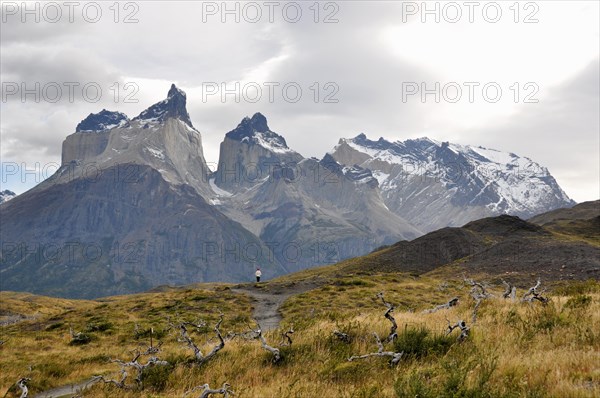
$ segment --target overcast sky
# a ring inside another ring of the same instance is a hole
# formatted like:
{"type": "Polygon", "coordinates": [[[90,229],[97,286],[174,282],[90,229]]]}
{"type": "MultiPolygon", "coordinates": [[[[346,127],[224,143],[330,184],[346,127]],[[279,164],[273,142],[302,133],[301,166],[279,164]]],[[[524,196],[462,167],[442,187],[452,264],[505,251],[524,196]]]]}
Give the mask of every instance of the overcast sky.
{"type": "Polygon", "coordinates": [[[2,2],[1,47],[1,126],[2,188],[20,193],[36,184],[36,177],[22,170],[13,177],[13,164],[39,169],[46,178],[60,161],[62,142],[85,116],[102,109],[119,110],[133,118],[150,105],[165,98],[172,81],[188,93],[188,110],[194,125],[202,134],[207,162],[218,162],[218,147],[225,133],[235,127],[243,117],[259,111],[267,116],[271,129],[285,136],[289,146],[306,156],[321,157],[342,138],[364,133],[372,139],[400,140],[425,136],[442,141],[485,146],[526,156],[547,167],[570,197],[579,202],[600,198],[599,1],[548,1],[526,2],[477,2],[469,7],[463,2],[428,2],[424,11],[421,2],[377,1],[299,2],[227,2],[228,14],[220,2],[123,2],[110,8],[113,2],[88,4],[83,2],[71,9],[62,2],[29,4],[30,14],[23,10],[20,2],[2,2]],[[40,83],[38,102],[35,97],[36,83],[40,83]],[[73,86],[73,98],[69,98],[69,85],[73,86]],[[231,92],[222,98],[223,87],[231,92]],[[422,88],[429,90],[423,99],[422,88]],[[63,95],[57,98],[57,86],[63,95]]]}

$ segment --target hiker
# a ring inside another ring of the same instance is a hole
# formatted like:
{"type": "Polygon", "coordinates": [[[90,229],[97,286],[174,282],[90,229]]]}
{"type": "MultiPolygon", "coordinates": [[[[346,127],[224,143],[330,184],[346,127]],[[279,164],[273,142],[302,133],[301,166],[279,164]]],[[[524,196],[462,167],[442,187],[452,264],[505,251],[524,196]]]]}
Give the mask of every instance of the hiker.
{"type": "Polygon", "coordinates": [[[261,275],[262,277],[262,273],[260,269],[261,268],[257,268],[256,273],[255,271],[256,281],[258,284],[260,281],[261,275]]]}

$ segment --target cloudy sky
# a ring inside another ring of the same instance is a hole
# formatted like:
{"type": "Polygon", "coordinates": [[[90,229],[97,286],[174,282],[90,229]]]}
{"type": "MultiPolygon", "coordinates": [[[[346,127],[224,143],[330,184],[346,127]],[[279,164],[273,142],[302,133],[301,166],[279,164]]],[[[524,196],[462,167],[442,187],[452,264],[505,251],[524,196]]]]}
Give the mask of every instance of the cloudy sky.
{"type": "Polygon", "coordinates": [[[29,3],[26,11],[19,2],[2,2],[1,47],[1,126],[2,188],[21,193],[55,170],[60,161],[62,141],[87,114],[103,109],[118,110],[134,117],[150,105],[164,99],[172,81],[188,93],[188,110],[196,128],[202,132],[206,160],[218,162],[218,147],[225,133],[235,127],[243,117],[259,111],[267,116],[271,129],[285,136],[289,146],[306,156],[321,157],[342,138],[364,133],[374,140],[382,136],[393,141],[422,137],[505,150],[530,158],[547,167],[570,197],[579,202],[600,198],[599,3],[594,1],[485,2],[427,2],[425,10],[421,2],[380,1],[290,2],[209,2],[163,2],[79,3],[71,8],[63,3],[29,3]]]}

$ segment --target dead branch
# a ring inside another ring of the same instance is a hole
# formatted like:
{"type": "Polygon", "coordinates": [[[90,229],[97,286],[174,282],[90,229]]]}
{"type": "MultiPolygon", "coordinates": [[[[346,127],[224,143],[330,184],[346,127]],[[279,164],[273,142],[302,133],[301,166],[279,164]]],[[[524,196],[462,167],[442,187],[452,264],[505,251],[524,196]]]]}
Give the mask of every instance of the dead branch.
{"type": "Polygon", "coordinates": [[[102,381],[106,384],[112,384],[119,388],[124,389],[132,388],[125,384],[125,380],[127,379],[128,375],[128,374],[125,369],[126,368],[122,368],[120,372],[121,372],[121,379],[117,381],[118,380],[110,379],[106,379],[104,376],[100,375],[95,376],[92,378],[92,382],[102,381]]]}
{"type": "Polygon", "coordinates": [[[455,324],[453,326],[447,318],[446,319],[448,323],[448,329],[446,335],[450,335],[453,331],[454,329],[458,328],[461,332],[457,339],[459,341],[464,341],[469,336],[470,332],[470,328],[467,326],[465,321],[461,320],[460,320],[455,324]]]}
{"type": "Polygon", "coordinates": [[[389,320],[392,324],[391,329],[390,327],[390,332],[385,340],[387,342],[391,342],[395,340],[398,336],[396,331],[398,326],[395,319],[391,314],[394,310],[394,306],[390,303],[385,300],[383,292],[379,292],[376,297],[381,299],[383,303],[387,308],[386,312],[384,313],[384,317],[389,320]]]}
{"type": "Polygon", "coordinates": [[[492,294],[487,291],[484,285],[471,279],[465,279],[464,280],[468,285],[472,286],[470,293],[472,297],[475,301],[475,305],[473,310],[472,319],[472,323],[475,323],[477,319],[477,312],[483,300],[493,296],[492,294]]]}
{"type": "Polygon", "coordinates": [[[20,389],[21,390],[21,394],[20,398],[27,398],[28,396],[28,390],[27,383],[32,379],[28,378],[21,378],[16,384],[20,389]]]}
{"type": "MultiPolygon", "coordinates": [[[[137,354],[135,358],[132,361],[126,362],[117,359],[110,362],[120,363],[122,368],[122,372],[127,367],[132,367],[137,370],[137,374],[135,380],[138,386],[142,386],[142,378],[144,370],[149,367],[156,366],[164,366],[168,365],[168,361],[160,360],[156,357],[151,357],[146,364],[140,364],[138,361],[140,354],[137,354]]],[[[124,382],[124,378],[122,381],[124,382]]]]}
{"type": "Polygon", "coordinates": [[[292,345],[292,341],[291,336],[295,332],[292,325],[289,330],[282,334],[284,341],[281,345],[282,346],[290,346],[292,345]]]}
{"type": "Polygon", "coordinates": [[[334,330],[333,333],[337,338],[343,342],[348,344],[351,343],[351,339],[349,335],[346,333],[342,332],[338,330],[334,330]]]}
{"type": "Polygon", "coordinates": [[[200,394],[199,398],[208,398],[212,394],[223,394],[224,398],[228,398],[229,394],[234,395],[230,388],[231,387],[226,381],[221,388],[217,389],[211,389],[208,383],[201,386],[194,387],[192,390],[188,391],[184,394],[184,398],[189,394],[195,391],[202,389],[201,396],[200,394]]]}
{"type": "Polygon", "coordinates": [[[258,328],[252,331],[256,337],[255,338],[259,339],[261,342],[262,348],[268,351],[273,355],[273,359],[272,362],[275,363],[279,362],[281,359],[280,349],[272,347],[267,344],[266,340],[262,334],[262,330],[260,325],[257,320],[254,320],[258,328]]]}
{"type": "Polygon", "coordinates": [[[541,284],[541,282],[538,278],[536,285],[530,288],[525,294],[522,299],[522,301],[531,302],[534,300],[537,300],[544,304],[548,303],[549,299],[546,297],[542,296],[542,295],[544,291],[537,291],[541,284]]]}
{"type": "Polygon", "coordinates": [[[509,298],[513,301],[515,301],[516,297],[516,287],[510,283],[503,280],[502,281],[503,285],[505,286],[505,290],[502,295],[502,297],[506,299],[509,298]]]}
{"type": "Polygon", "coordinates": [[[94,382],[101,381],[107,384],[112,384],[118,388],[127,389],[134,389],[134,387],[126,384],[127,377],[129,376],[126,368],[134,368],[137,372],[136,376],[134,380],[139,388],[143,387],[143,383],[142,379],[144,371],[148,368],[154,366],[166,366],[170,364],[167,361],[161,360],[154,356],[150,357],[145,364],[140,363],[139,360],[141,356],[146,356],[155,354],[160,351],[160,342],[158,347],[150,345],[143,353],[139,349],[135,349],[133,359],[127,362],[117,359],[111,360],[112,363],[117,363],[121,365],[121,378],[118,380],[112,379],[108,379],[101,375],[94,376],[92,380],[94,382]]]}
{"type": "Polygon", "coordinates": [[[195,359],[198,364],[203,364],[209,361],[213,357],[224,347],[225,343],[219,328],[223,320],[223,314],[220,314],[220,317],[214,328],[215,333],[219,341],[208,354],[204,355],[200,349],[195,343],[189,335],[188,332],[187,326],[191,326],[197,329],[207,326],[205,322],[196,323],[186,322],[181,322],[177,327],[170,323],[171,328],[179,328],[181,336],[180,342],[184,342],[187,346],[193,350],[195,359]]]}
{"type": "Polygon", "coordinates": [[[429,309],[422,312],[425,313],[433,313],[438,311],[442,309],[447,309],[453,307],[457,305],[459,301],[459,297],[454,297],[446,303],[444,304],[439,305],[431,309],[429,309]]]}
{"type": "Polygon", "coordinates": [[[382,357],[387,356],[391,357],[390,362],[390,367],[398,364],[403,354],[403,352],[384,351],[384,347],[377,333],[373,333],[374,337],[375,337],[378,348],[377,352],[356,356],[351,356],[347,361],[353,361],[359,359],[363,359],[368,358],[374,356],[378,356],[382,357]]]}

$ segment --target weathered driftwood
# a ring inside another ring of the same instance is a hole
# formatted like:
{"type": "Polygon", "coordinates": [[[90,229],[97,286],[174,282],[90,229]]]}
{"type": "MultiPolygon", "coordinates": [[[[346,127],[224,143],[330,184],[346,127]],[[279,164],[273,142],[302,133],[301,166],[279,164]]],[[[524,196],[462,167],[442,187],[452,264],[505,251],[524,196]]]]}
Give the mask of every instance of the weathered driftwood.
{"type": "Polygon", "coordinates": [[[434,308],[423,311],[423,313],[433,313],[443,309],[447,309],[456,306],[459,302],[459,297],[455,297],[451,299],[446,303],[442,304],[435,307],[434,308]]]}
{"type": "Polygon", "coordinates": [[[513,301],[515,301],[516,297],[516,287],[510,283],[503,280],[502,281],[503,285],[505,286],[505,290],[502,295],[503,298],[507,299],[509,298],[513,301]]]}
{"type": "Polygon", "coordinates": [[[385,300],[383,292],[377,293],[377,298],[380,298],[383,303],[387,308],[386,312],[384,313],[384,317],[389,320],[392,324],[391,329],[390,327],[390,332],[385,340],[387,342],[391,342],[395,340],[398,336],[396,331],[398,327],[395,319],[391,313],[393,312],[395,307],[390,303],[385,300]]]}
{"type": "Polygon", "coordinates": [[[384,347],[377,333],[373,333],[376,340],[376,343],[378,347],[378,351],[373,353],[364,354],[364,355],[351,356],[347,361],[353,361],[359,359],[363,359],[375,356],[383,357],[387,356],[391,357],[390,362],[390,367],[398,364],[400,360],[403,355],[403,352],[384,351],[384,347]]]}
{"type": "Polygon", "coordinates": [[[448,319],[446,319],[448,323],[447,335],[450,335],[454,330],[455,329],[459,329],[461,332],[457,339],[459,341],[463,341],[468,337],[470,333],[470,329],[467,325],[465,321],[461,320],[459,320],[456,324],[452,325],[448,319]]]}
{"type": "Polygon", "coordinates": [[[19,388],[21,391],[21,393],[20,398],[27,398],[28,396],[29,391],[27,385],[27,383],[32,379],[28,378],[20,378],[16,384],[19,388]]]}
{"type": "Polygon", "coordinates": [[[252,331],[255,337],[256,338],[260,340],[262,348],[268,351],[273,355],[273,359],[272,362],[275,363],[279,362],[281,359],[281,354],[279,349],[271,346],[267,344],[267,342],[265,338],[262,334],[262,329],[260,325],[257,320],[254,320],[258,328],[252,331]]]}
{"type": "Polygon", "coordinates": [[[224,398],[228,398],[229,394],[233,395],[233,393],[230,389],[231,386],[226,382],[218,389],[211,389],[208,383],[200,386],[195,387],[191,390],[185,393],[184,396],[185,397],[195,391],[202,390],[198,398],[208,398],[212,394],[220,394],[224,396],[224,398]]]}
{"type": "Polygon", "coordinates": [[[531,302],[534,300],[540,301],[543,305],[544,304],[548,303],[549,299],[546,297],[542,296],[543,292],[544,291],[537,291],[541,284],[541,282],[538,278],[536,285],[535,285],[528,290],[525,294],[522,299],[522,301],[531,302]]]}
{"type": "Polygon", "coordinates": [[[334,330],[333,333],[337,338],[343,342],[348,344],[351,343],[351,337],[346,333],[342,332],[338,330],[334,330]]]}
{"type": "MultiPolygon", "coordinates": [[[[197,329],[207,326],[205,322],[194,323],[188,322],[181,322],[177,327],[180,331],[180,342],[184,342],[189,348],[193,350],[195,359],[198,364],[203,364],[207,362],[211,359],[224,347],[225,343],[220,331],[220,326],[223,320],[223,314],[220,314],[220,317],[214,328],[215,333],[218,339],[218,342],[208,354],[204,355],[201,350],[192,339],[189,335],[187,327],[191,326],[197,329]]],[[[177,326],[171,324],[170,324],[173,329],[177,326]]]]}
{"type": "Polygon", "coordinates": [[[290,346],[292,345],[292,341],[291,336],[295,332],[292,325],[290,328],[290,329],[283,333],[282,334],[284,340],[281,345],[282,346],[290,346]]]}

